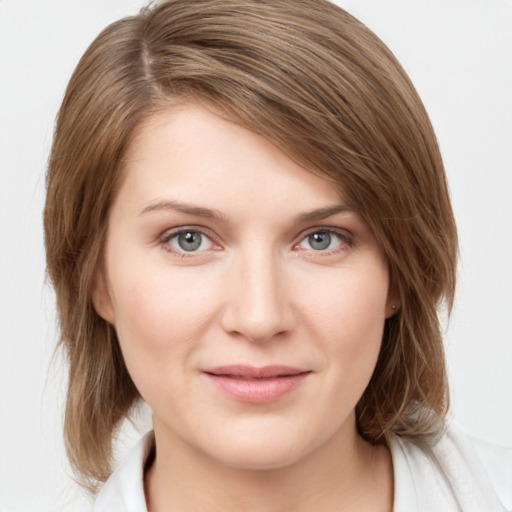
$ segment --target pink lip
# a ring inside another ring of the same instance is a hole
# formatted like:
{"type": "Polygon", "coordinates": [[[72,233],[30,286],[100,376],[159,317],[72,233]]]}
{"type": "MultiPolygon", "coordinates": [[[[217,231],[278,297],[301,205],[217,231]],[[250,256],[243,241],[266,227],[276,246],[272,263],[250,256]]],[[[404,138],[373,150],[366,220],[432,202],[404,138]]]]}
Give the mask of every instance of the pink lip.
{"type": "Polygon", "coordinates": [[[289,366],[275,366],[256,367],[241,365],[231,365],[205,369],[203,372],[216,387],[238,401],[256,404],[260,404],[275,401],[299,387],[311,371],[289,366]]]}

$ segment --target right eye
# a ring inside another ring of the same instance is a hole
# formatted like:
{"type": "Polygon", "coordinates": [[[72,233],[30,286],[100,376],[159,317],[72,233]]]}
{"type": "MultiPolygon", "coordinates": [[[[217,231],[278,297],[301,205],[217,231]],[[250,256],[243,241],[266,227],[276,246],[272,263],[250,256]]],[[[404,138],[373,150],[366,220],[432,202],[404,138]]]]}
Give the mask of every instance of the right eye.
{"type": "Polygon", "coordinates": [[[212,241],[206,234],[199,230],[195,229],[186,228],[184,229],[178,229],[166,234],[162,240],[162,244],[165,250],[169,252],[182,253],[192,253],[210,250],[214,247],[214,243],[212,241]]]}

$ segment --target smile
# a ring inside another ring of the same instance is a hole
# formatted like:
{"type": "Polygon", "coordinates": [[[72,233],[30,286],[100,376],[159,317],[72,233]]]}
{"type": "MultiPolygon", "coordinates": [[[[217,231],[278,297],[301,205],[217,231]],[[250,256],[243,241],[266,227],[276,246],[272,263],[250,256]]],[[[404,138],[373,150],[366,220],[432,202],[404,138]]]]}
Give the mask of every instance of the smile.
{"type": "Polygon", "coordinates": [[[277,366],[255,367],[239,365],[232,365],[203,370],[203,373],[217,389],[238,401],[255,404],[261,404],[276,401],[299,387],[312,371],[288,366],[277,366]]]}

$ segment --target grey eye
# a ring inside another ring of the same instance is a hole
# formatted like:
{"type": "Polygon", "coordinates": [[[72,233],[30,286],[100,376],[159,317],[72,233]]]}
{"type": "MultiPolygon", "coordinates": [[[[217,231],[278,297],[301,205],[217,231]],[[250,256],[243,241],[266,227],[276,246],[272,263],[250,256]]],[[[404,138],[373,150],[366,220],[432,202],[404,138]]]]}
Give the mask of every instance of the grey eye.
{"type": "Polygon", "coordinates": [[[169,252],[184,255],[184,253],[200,253],[211,250],[215,247],[215,245],[209,236],[198,229],[190,228],[181,228],[163,236],[161,242],[164,248],[169,252]]]}
{"type": "Polygon", "coordinates": [[[195,231],[185,231],[177,235],[177,243],[180,249],[189,252],[198,250],[201,246],[202,242],[202,233],[195,231]]]}
{"type": "Polygon", "coordinates": [[[330,233],[325,231],[320,231],[311,234],[307,237],[310,247],[315,250],[324,250],[330,247],[332,239],[330,233]]]}

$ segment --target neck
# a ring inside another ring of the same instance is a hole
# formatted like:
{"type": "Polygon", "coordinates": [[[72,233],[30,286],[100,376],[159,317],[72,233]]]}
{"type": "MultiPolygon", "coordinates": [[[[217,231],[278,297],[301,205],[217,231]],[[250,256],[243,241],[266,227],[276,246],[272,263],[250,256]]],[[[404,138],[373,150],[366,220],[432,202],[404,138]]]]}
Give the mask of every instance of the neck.
{"type": "Polygon", "coordinates": [[[393,491],[393,479],[391,459],[388,449],[384,446],[372,446],[360,438],[354,426],[346,431],[338,433],[327,443],[294,463],[276,469],[262,470],[247,469],[227,466],[203,453],[196,451],[189,445],[176,438],[163,437],[155,430],[157,449],[155,460],[146,473],[146,498],[149,512],[167,511],[171,509],[182,512],[216,511],[279,512],[287,510],[298,512],[309,512],[321,510],[325,512],[356,511],[388,512],[392,511],[393,491]]]}

